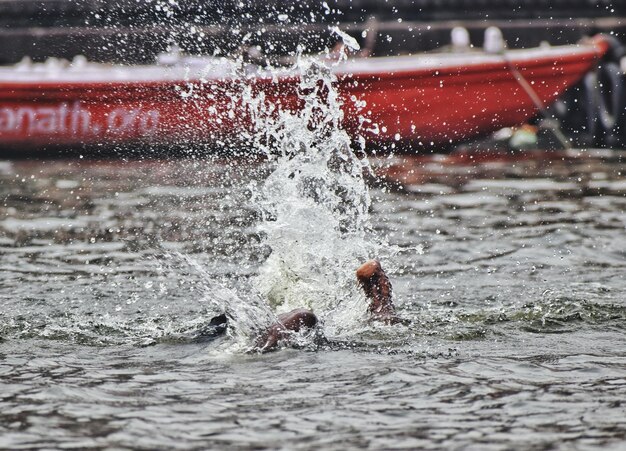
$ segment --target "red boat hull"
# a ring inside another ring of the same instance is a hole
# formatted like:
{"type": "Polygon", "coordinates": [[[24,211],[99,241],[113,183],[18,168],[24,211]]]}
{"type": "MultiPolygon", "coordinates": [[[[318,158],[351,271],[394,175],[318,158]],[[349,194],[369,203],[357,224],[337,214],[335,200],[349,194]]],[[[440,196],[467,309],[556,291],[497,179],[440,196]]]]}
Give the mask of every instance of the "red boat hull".
{"type": "MultiPolygon", "coordinates": [[[[510,51],[510,57],[446,57],[441,60],[429,55],[433,63],[420,63],[419,57],[374,58],[337,68],[337,88],[344,102],[344,126],[352,134],[362,133],[369,141],[384,143],[402,140],[425,144],[439,144],[459,141],[503,127],[520,124],[537,113],[537,107],[513,73],[515,68],[530,85],[543,104],[547,106],[591,69],[608,49],[608,43],[598,37],[569,51],[528,52],[517,57],[510,51]],[[359,116],[363,112],[376,125],[367,130],[359,129],[359,116]],[[366,106],[360,113],[354,106],[354,98],[366,102],[366,106]],[[454,64],[459,58],[466,62],[454,64]]],[[[293,110],[301,106],[297,94],[298,78],[286,76],[282,78],[250,78],[246,82],[225,78],[209,80],[87,81],[0,81],[0,144],[6,148],[43,148],[49,145],[68,146],[131,143],[166,144],[246,140],[246,133],[254,133],[254,126],[238,94],[244,86],[252,86],[252,91],[265,94],[266,101],[281,108],[293,110]]]]}

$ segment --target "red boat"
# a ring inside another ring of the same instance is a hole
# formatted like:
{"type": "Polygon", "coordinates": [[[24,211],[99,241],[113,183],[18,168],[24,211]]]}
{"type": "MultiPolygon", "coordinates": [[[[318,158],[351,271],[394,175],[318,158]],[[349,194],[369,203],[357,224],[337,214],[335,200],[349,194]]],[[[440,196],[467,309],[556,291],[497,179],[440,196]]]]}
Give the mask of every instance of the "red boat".
{"type": "MultiPolygon", "coordinates": [[[[0,69],[0,146],[6,150],[42,149],[51,145],[62,146],[133,144],[178,144],[238,139],[253,128],[238,94],[247,87],[278,108],[297,109],[300,104],[297,94],[298,78],[294,69],[269,72],[249,65],[245,73],[232,61],[225,58],[183,58],[178,62],[145,66],[117,66],[88,63],[78,58],[64,66],[56,60],[41,64],[24,63],[0,69]]],[[[355,107],[355,99],[366,103],[365,110],[374,124],[365,133],[366,139],[379,143],[406,141],[439,144],[458,141],[505,127],[519,124],[536,114],[541,105],[547,106],[595,66],[609,48],[609,43],[599,35],[579,44],[489,53],[475,51],[433,53],[405,56],[354,58],[332,65],[338,91],[344,102],[344,125],[350,133],[358,133],[360,114],[355,107]]]]}

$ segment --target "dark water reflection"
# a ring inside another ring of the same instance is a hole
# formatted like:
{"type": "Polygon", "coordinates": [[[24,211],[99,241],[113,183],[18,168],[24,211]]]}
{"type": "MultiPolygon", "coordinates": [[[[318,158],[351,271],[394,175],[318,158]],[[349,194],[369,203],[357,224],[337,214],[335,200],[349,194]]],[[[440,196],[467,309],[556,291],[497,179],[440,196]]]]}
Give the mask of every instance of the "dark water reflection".
{"type": "Polygon", "coordinates": [[[626,315],[626,181],[620,153],[549,154],[456,156],[375,160],[382,179],[373,190],[372,225],[395,246],[388,258],[395,266],[392,278],[401,314],[414,320],[411,326],[365,328],[314,350],[286,350],[262,356],[224,352],[225,339],[201,343],[196,339],[217,307],[202,297],[207,278],[245,283],[269,254],[255,228],[259,213],[247,201],[253,181],[263,179],[268,167],[263,163],[192,160],[0,162],[0,448],[194,449],[227,448],[344,449],[348,448],[499,449],[622,449],[626,444],[626,347],[624,339],[626,315]],[[190,256],[207,271],[200,274],[176,253],[190,256]]]}

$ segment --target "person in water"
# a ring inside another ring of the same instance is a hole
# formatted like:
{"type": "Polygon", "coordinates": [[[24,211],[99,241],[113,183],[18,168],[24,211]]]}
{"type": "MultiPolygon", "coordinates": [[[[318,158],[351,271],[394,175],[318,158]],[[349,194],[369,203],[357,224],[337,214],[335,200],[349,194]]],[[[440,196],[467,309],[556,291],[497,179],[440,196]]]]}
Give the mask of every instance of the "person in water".
{"type": "MultiPolygon", "coordinates": [[[[392,289],[391,282],[380,264],[377,260],[369,260],[358,268],[356,272],[357,280],[370,302],[368,310],[372,321],[379,321],[385,324],[394,324],[406,322],[396,315],[395,307],[392,300],[392,289]]],[[[257,339],[254,349],[259,352],[267,352],[276,348],[280,343],[288,340],[291,334],[314,328],[318,322],[316,315],[309,309],[299,308],[279,315],[277,321],[273,324],[257,339]]],[[[212,319],[210,325],[216,327],[216,331],[222,332],[226,330],[227,315],[221,315],[212,319]]]]}
{"type": "MultiPolygon", "coordinates": [[[[370,302],[368,310],[370,314],[370,319],[388,324],[397,324],[405,321],[396,315],[395,307],[393,303],[391,282],[380,264],[377,260],[369,260],[358,268],[356,272],[357,280],[370,302]]],[[[278,315],[277,320],[257,341],[254,349],[260,352],[266,352],[275,349],[281,341],[286,341],[292,333],[314,328],[318,322],[316,315],[309,309],[299,308],[294,310],[278,315]]]]}

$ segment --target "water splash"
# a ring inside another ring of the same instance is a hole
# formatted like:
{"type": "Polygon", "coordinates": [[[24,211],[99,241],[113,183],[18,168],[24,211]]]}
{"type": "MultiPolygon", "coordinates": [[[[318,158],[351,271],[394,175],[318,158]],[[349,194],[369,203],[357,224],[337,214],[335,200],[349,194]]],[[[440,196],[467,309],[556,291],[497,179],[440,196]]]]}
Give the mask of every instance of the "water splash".
{"type": "Polygon", "coordinates": [[[356,51],[360,50],[360,46],[357,41],[357,40],[337,27],[330,27],[330,31],[335,34],[341,38],[345,46],[346,46],[351,50],[356,51]]]}
{"type": "MultiPolygon", "coordinates": [[[[301,75],[297,93],[303,107],[297,111],[281,110],[253,116],[264,117],[260,149],[273,161],[273,171],[263,183],[252,188],[253,194],[252,200],[262,210],[263,218],[259,228],[271,253],[255,281],[255,285],[261,295],[278,313],[299,307],[311,308],[324,320],[326,329],[337,333],[344,327],[351,327],[363,320],[366,302],[356,286],[354,271],[362,262],[379,254],[380,248],[369,228],[369,210],[371,202],[364,174],[370,168],[367,158],[358,158],[351,148],[352,141],[342,126],[342,102],[333,84],[337,80],[327,67],[315,60],[300,60],[297,67],[301,75]]],[[[251,104],[257,107],[264,104],[257,101],[251,104]]]]}
{"type": "MultiPolygon", "coordinates": [[[[228,334],[232,344],[219,351],[228,353],[248,350],[254,341],[276,318],[276,314],[304,306],[314,311],[322,321],[325,334],[332,336],[348,335],[362,329],[365,324],[367,303],[355,280],[355,270],[364,261],[380,254],[381,246],[370,228],[369,213],[371,201],[364,175],[370,168],[366,157],[359,158],[352,148],[352,141],[342,126],[342,100],[334,86],[336,78],[330,69],[318,60],[300,58],[291,72],[298,74],[297,92],[298,108],[284,107],[268,99],[263,92],[255,92],[250,84],[243,83],[234,93],[234,102],[244,104],[253,123],[252,144],[269,160],[272,170],[266,179],[250,186],[250,203],[260,211],[261,220],[257,228],[270,254],[251,283],[245,280],[230,281],[230,285],[212,279],[208,271],[194,259],[181,254],[176,257],[205,281],[204,296],[197,302],[211,305],[227,314],[229,322],[228,334]]],[[[300,337],[299,345],[306,345],[306,337],[300,337]]]]}

